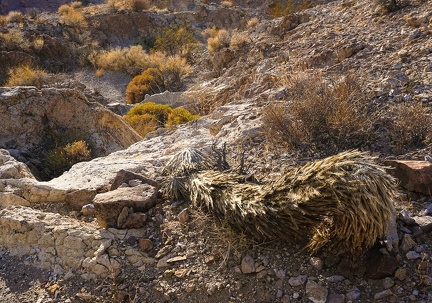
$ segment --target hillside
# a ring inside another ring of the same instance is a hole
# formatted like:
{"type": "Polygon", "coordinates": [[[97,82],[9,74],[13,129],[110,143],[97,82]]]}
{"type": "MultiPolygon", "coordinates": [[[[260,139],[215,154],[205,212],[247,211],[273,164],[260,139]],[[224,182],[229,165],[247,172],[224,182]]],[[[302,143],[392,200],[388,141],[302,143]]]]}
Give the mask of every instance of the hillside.
{"type": "Polygon", "coordinates": [[[1,1],[0,10],[0,155],[0,302],[430,302],[432,298],[432,230],[431,163],[427,160],[432,154],[432,3],[427,1],[344,0],[328,1],[166,1],[113,0],[73,2],[50,1],[33,3],[1,1]],[[186,169],[175,160],[176,155],[196,162],[186,169]],[[374,245],[356,242],[356,238],[373,234],[374,245]],[[325,242],[317,251],[305,249],[305,244],[325,242]],[[341,164],[346,151],[355,158],[341,164]],[[300,236],[292,240],[278,229],[300,236]],[[351,229],[362,232],[343,238],[351,229]],[[219,201],[231,205],[219,210],[219,201]],[[320,223],[309,228],[310,221],[320,223]]]}

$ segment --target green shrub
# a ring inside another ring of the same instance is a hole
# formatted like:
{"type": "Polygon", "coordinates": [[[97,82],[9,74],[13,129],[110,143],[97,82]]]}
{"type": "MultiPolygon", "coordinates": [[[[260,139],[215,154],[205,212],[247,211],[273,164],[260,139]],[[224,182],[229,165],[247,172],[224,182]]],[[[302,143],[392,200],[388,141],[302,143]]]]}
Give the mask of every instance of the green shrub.
{"type": "Polygon", "coordinates": [[[177,108],[173,109],[167,105],[158,104],[151,102],[137,105],[130,110],[123,118],[140,134],[144,137],[149,132],[161,127],[166,127],[186,123],[199,117],[198,115],[193,115],[185,109],[181,108],[177,108]]]}
{"type": "Polygon", "coordinates": [[[151,50],[152,52],[159,51],[167,54],[171,56],[179,55],[186,58],[189,58],[194,50],[197,46],[197,41],[194,35],[194,32],[191,26],[188,24],[183,26],[169,26],[163,29],[160,35],[157,37],[151,50]]]}
{"type": "Polygon", "coordinates": [[[81,140],[70,143],[65,146],[61,147],[56,147],[48,151],[46,158],[47,172],[51,177],[56,177],[60,175],[64,172],[72,167],[76,163],[89,160],[91,152],[90,151],[87,144],[84,140],[81,140]]]}

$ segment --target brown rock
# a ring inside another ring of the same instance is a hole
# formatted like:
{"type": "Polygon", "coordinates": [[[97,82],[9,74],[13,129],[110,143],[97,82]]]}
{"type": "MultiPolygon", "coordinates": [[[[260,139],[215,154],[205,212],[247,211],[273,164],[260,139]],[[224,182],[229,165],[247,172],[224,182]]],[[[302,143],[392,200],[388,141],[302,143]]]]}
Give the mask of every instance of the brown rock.
{"type": "Polygon", "coordinates": [[[82,190],[77,190],[66,194],[66,202],[72,210],[79,211],[81,211],[83,207],[84,206],[91,203],[96,195],[96,190],[92,189],[80,189],[82,190]]]}
{"type": "Polygon", "coordinates": [[[397,260],[393,257],[389,255],[373,255],[369,260],[368,264],[366,264],[367,268],[367,272],[368,276],[372,279],[384,279],[385,277],[389,277],[393,275],[399,266],[397,260]]]}
{"type": "Polygon", "coordinates": [[[246,274],[255,272],[255,263],[254,258],[249,255],[247,255],[242,259],[241,264],[241,269],[242,273],[246,274]]]}
{"type": "MultiPolygon", "coordinates": [[[[136,212],[145,212],[155,206],[157,198],[157,190],[153,187],[147,184],[144,184],[134,187],[119,188],[113,191],[96,195],[93,202],[95,207],[96,215],[99,225],[105,228],[110,227],[122,227],[117,225],[117,221],[121,212],[124,207],[132,208],[136,212]]],[[[139,220],[143,219],[141,216],[139,220]]]]}
{"type": "Polygon", "coordinates": [[[136,173],[126,170],[120,170],[113,181],[110,190],[112,191],[116,189],[121,185],[124,183],[129,183],[129,181],[134,180],[138,180],[142,181],[142,183],[151,185],[152,186],[158,189],[159,188],[159,184],[155,181],[144,176],[140,174],[136,173]]]}
{"type": "Polygon", "coordinates": [[[413,240],[409,234],[404,234],[402,240],[400,248],[405,252],[406,252],[412,249],[416,243],[413,240]]]}
{"type": "Polygon", "coordinates": [[[398,268],[395,273],[395,278],[401,281],[405,280],[407,276],[407,269],[405,268],[398,268]]]}
{"type": "Polygon", "coordinates": [[[141,213],[138,212],[130,214],[129,215],[126,220],[121,227],[125,229],[137,229],[142,227],[147,219],[147,215],[145,213],[141,213]]]}
{"type": "Polygon", "coordinates": [[[148,239],[139,239],[138,244],[140,250],[145,252],[147,251],[149,251],[154,248],[153,247],[154,245],[152,241],[148,239]]]}
{"type": "Polygon", "coordinates": [[[424,216],[420,217],[412,217],[419,226],[425,235],[431,232],[432,232],[432,217],[430,216],[424,216]]]}
{"type": "Polygon", "coordinates": [[[401,186],[410,191],[413,191],[427,195],[432,195],[432,162],[426,161],[394,160],[386,161],[385,164],[393,168],[388,170],[388,174],[389,173],[399,180],[400,180],[401,186]]]}

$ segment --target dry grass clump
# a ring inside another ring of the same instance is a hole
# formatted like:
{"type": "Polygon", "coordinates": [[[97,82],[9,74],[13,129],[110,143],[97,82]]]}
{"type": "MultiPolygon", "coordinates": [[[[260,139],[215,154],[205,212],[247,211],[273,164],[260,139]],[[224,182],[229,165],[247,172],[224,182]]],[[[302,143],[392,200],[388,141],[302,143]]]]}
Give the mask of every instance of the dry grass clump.
{"type": "Polygon", "coordinates": [[[393,109],[394,115],[391,128],[389,130],[390,134],[389,135],[401,150],[405,147],[420,147],[424,146],[431,141],[432,125],[432,118],[426,106],[419,102],[420,103],[408,104],[402,104],[393,109]]]}
{"type": "Polygon", "coordinates": [[[203,35],[207,37],[208,37],[207,42],[207,46],[209,53],[213,53],[225,47],[228,47],[230,43],[230,35],[228,31],[224,29],[217,29],[216,27],[212,27],[207,29],[203,31],[203,35]]]}
{"type": "Polygon", "coordinates": [[[201,209],[214,216],[221,222],[225,222],[234,229],[251,235],[259,241],[275,240],[291,242],[296,241],[308,241],[307,247],[313,252],[325,248],[337,254],[360,254],[374,245],[378,239],[384,236],[394,211],[393,204],[398,195],[396,182],[385,170],[376,163],[376,159],[358,151],[345,152],[298,168],[287,172],[279,179],[266,185],[261,185],[244,182],[244,176],[233,173],[210,170],[196,171],[200,163],[205,163],[204,168],[211,166],[205,155],[193,156],[197,153],[187,149],[174,156],[173,161],[168,163],[164,170],[168,172],[161,186],[162,193],[168,198],[181,198],[190,201],[195,208],[201,209]],[[176,169],[181,161],[184,168],[177,174],[176,169]]]}
{"type": "Polygon", "coordinates": [[[341,78],[325,79],[319,75],[299,74],[295,76],[290,76],[284,81],[287,91],[286,101],[273,104],[264,109],[263,118],[264,133],[271,144],[284,144],[289,147],[310,150],[318,150],[327,154],[337,152],[345,149],[359,147],[366,143],[371,137],[372,122],[368,109],[368,99],[359,79],[351,75],[341,78]]]}
{"type": "Polygon", "coordinates": [[[24,14],[18,11],[10,11],[6,16],[6,22],[9,23],[22,23],[25,19],[25,18],[24,14]]]}
{"type": "Polygon", "coordinates": [[[149,9],[151,6],[151,0],[108,0],[107,4],[111,7],[117,10],[126,10],[139,11],[149,9]]]}
{"type": "Polygon", "coordinates": [[[397,11],[403,8],[408,6],[410,3],[410,1],[408,0],[375,0],[377,4],[381,6],[385,11],[389,13],[397,11]]]}
{"type": "Polygon", "coordinates": [[[26,65],[22,66],[19,66],[10,70],[8,79],[5,86],[9,87],[16,86],[35,86],[40,88],[47,82],[48,78],[48,73],[43,70],[39,69],[26,65]]]}
{"type": "Polygon", "coordinates": [[[247,29],[249,29],[255,26],[259,23],[259,19],[256,17],[254,17],[250,19],[247,23],[247,29]]]}
{"type": "Polygon", "coordinates": [[[314,2],[309,0],[302,1],[292,0],[278,0],[273,2],[269,8],[269,11],[270,15],[276,18],[279,17],[295,13],[314,6],[314,2]]]}
{"type": "Polygon", "coordinates": [[[222,6],[228,8],[233,6],[233,5],[232,1],[228,0],[224,0],[226,1],[222,1],[221,4],[222,6]]]}
{"type": "Polygon", "coordinates": [[[230,42],[229,44],[231,49],[236,50],[240,49],[250,42],[251,41],[249,35],[245,32],[234,31],[231,36],[230,42]]]}
{"type": "Polygon", "coordinates": [[[11,29],[10,29],[6,32],[0,32],[0,46],[2,49],[9,50],[24,50],[28,49],[30,45],[29,41],[25,38],[23,33],[22,31],[18,29],[13,28],[11,29]]]}
{"type": "Polygon", "coordinates": [[[81,7],[81,2],[77,1],[75,1],[68,5],[69,4],[64,4],[58,8],[58,13],[61,15],[60,22],[73,27],[80,28],[84,28],[88,26],[87,21],[83,13],[75,9],[81,7]]]}
{"type": "Polygon", "coordinates": [[[110,50],[106,50],[98,52],[93,52],[88,58],[95,68],[97,70],[103,69],[104,70],[123,71],[133,76],[137,75],[149,68],[156,68],[164,72],[168,73],[172,71],[176,73],[181,77],[187,74],[191,71],[191,68],[183,58],[177,56],[169,57],[160,52],[156,52],[149,54],[139,45],[126,48],[117,48],[110,50]]]}

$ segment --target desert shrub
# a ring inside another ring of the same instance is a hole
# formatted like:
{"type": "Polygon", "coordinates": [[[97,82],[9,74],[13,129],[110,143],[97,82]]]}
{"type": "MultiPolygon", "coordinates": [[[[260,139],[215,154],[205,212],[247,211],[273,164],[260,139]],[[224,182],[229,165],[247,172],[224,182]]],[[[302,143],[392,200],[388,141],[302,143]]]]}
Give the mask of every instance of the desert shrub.
{"type": "Polygon", "coordinates": [[[305,9],[309,8],[313,6],[313,1],[308,0],[304,1],[290,0],[276,0],[270,7],[270,15],[274,17],[279,17],[298,12],[305,9]]]}
{"type": "Polygon", "coordinates": [[[47,172],[51,177],[55,177],[60,175],[64,172],[72,167],[76,163],[89,160],[91,155],[91,152],[87,144],[83,139],[79,141],[75,141],[66,145],[62,147],[56,147],[48,151],[45,161],[47,166],[47,172]]]}
{"type": "Polygon", "coordinates": [[[179,55],[184,57],[189,58],[194,50],[197,46],[197,40],[194,35],[194,32],[190,24],[188,24],[181,26],[169,26],[163,29],[160,35],[156,39],[151,52],[160,51],[167,54],[172,56],[179,55]]]}
{"type": "Polygon", "coordinates": [[[82,6],[82,2],[78,1],[74,1],[70,3],[70,7],[74,8],[72,9],[81,8],[82,6]]]}
{"type": "Polygon", "coordinates": [[[9,87],[14,86],[35,86],[41,88],[43,84],[45,84],[48,78],[48,73],[42,70],[26,65],[22,66],[19,66],[10,70],[9,73],[9,77],[5,85],[9,87]]]}
{"type": "Polygon", "coordinates": [[[126,10],[139,11],[144,10],[150,8],[151,2],[150,0],[108,0],[107,4],[111,7],[117,10],[126,10]]]}
{"type": "Polygon", "coordinates": [[[209,28],[211,29],[207,29],[202,33],[206,36],[208,36],[207,43],[208,52],[213,53],[225,47],[228,47],[230,43],[230,35],[228,31],[224,29],[223,29],[209,28]]]}
{"type": "Polygon", "coordinates": [[[221,4],[223,7],[232,7],[233,5],[232,1],[228,0],[224,0],[226,1],[222,1],[221,4]]]}
{"type": "Polygon", "coordinates": [[[22,31],[18,29],[13,28],[8,30],[8,32],[0,32],[0,48],[8,50],[25,50],[29,48],[30,44],[25,38],[23,33],[22,31]]]}
{"type": "Polygon", "coordinates": [[[381,6],[386,12],[394,12],[399,10],[409,5],[409,0],[376,0],[377,4],[381,6]]]}
{"type": "Polygon", "coordinates": [[[196,119],[200,116],[191,114],[189,111],[183,108],[176,108],[172,110],[172,111],[168,116],[168,118],[165,124],[166,126],[170,126],[174,125],[183,124],[196,119]]]}
{"type": "Polygon", "coordinates": [[[62,15],[60,19],[60,22],[67,25],[78,28],[84,28],[88,26],[87,22],[83,13],[75,9],[75,8],[79,7],[76,3],[78,2],[73,2],[69,5],[65,4],[66,5],[61,5],[58,10],[58,13],[62,15]]]}
{"type": "Polygon", "coordinates": [[[9,23],[20,23],[24,21],[25,19],[25,18],[24,14],[18,11],[10,11],[6,16],[6,21],[9,23]]]}
{"type": "Polygon", "coordinates": [[[197,115],[193,115],[185,109],[181,108],[172,109],[170,106],[166,105],[158,104],[151,102],[137,105],[130,110],[124,117],[135,130],[144,137],[149,132],[161,127],[169,126],[186,123],[199,117],[197,115]]]}
{"type": "Polygon", "coordinates": [[[247,29],[249,29],[255,26],[259,23],[259,19],[256,17],[254,17],[250,19],[247,23],[247,29]]]}
{"type": "Polygon", "coordinates": [[[369,117],[367,95],[363,90],[359,80],[351,76],[347,76],[342,79],[332,79],[326,82],[320,75],[304,76],[300,75],[293,77],[289,77],[287,101],[283,101],[269,106],[264,110],[263,121],[266,137],[270,143],[282,143],[294,148],[313,150],[319,150],[325,154],[332,153],[349,148],[360,147],[370,139],[372,124],[369,117]]]}
{"type": "Polygon", "coordinates": [[[398,106],[393,109],[394,116],[392,120],[392,125],[389,129],[389,137],[395,142],[397,147],[400,149],[412,147],[419,147],[423,146],[431,141],[432,125],[432,117],[428,112],[428,108],[420,103],[416,103],[414,104],[403,104],[398,106]]]}
{"type": "Polygon", "coordinates": [[[237,50],[241,48],[250,42],[250,38],[247,33],[243,32],[234,31],[231,37],[230,42],[230,48],[234,50],[237,50]]]}
{"type": "Polygon", "coordinates": [[[128,85],[126,91],[126,103],[129,104],[137,103],[141,102],[146,94],[152,94],[164,91],[165,88],[163,80],[163,76],[160,70],[153,68],[149,68],[139,75],[135,76],[128,85]]]}

